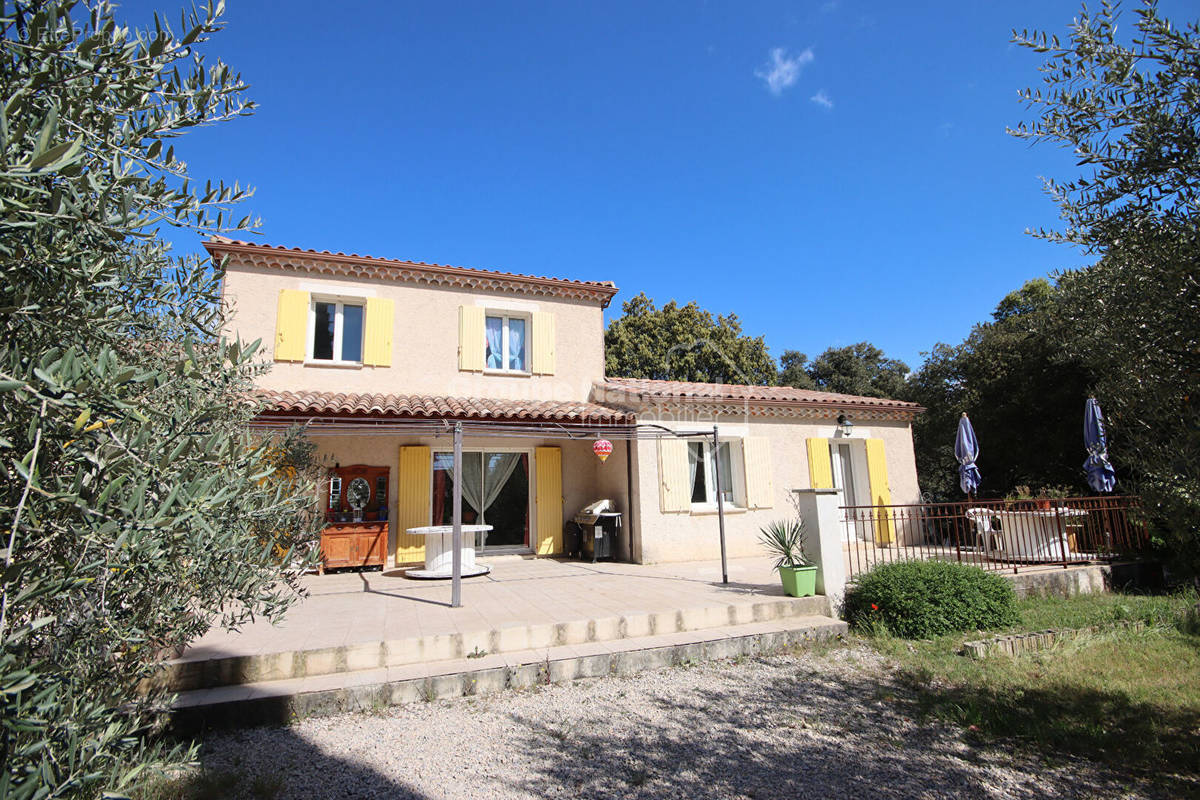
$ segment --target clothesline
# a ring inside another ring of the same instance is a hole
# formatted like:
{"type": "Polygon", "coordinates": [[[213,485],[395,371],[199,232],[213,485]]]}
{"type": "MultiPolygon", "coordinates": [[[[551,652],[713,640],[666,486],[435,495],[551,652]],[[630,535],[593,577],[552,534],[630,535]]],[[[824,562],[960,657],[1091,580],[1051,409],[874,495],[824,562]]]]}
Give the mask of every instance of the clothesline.
{"type": "MultiPolygon", "coordinates": [[[[310,436],[377,436],[384,432],[421,433],[434,436],[451,436],[454,440],[454,461],[456,470],[462,459],[462,438],[469,435],[495,437],[582,440],[605,438],[631,441],[644,439],[713,438],[715,444],[720,431],[716,423],[709,429],[676,430],[654,423],[637,423],[594,425],[575,423],[541,422],[519,423],[508,421],[493,422],[445,418],[425,419],[355,420],[332,417],[285,416],[272,416],[255,418],[250,427],[261,430],[284,429],[294,425],[303,425],[310,436]]],[[[461,606],[459,545],[461,522],[462,482],[455,480],[455,551],[453,571],[452,608],[461,606]]],[[[728,577],[721,470],[718,461],[715,465],[716,488],[723,584],[728,584],[728,577]]]]}

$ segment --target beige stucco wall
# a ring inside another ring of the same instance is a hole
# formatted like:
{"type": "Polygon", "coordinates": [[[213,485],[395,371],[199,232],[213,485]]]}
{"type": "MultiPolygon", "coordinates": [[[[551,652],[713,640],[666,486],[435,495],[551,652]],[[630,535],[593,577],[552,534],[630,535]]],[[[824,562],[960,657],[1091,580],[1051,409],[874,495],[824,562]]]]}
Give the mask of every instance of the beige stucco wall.
{"type": "MultiPolygon", "coordinates": [[[[789,517],[794,513],[788,497],[793,489],[811,488],[806,440],[810,438],[836,438],[836,420],[803,420],[783,418],[716,417],[722,437],[766,436],[770,441],[774,505],[770,509],[746,510],[728,509],[725,515],[727,555],[732,558],[764,554],[757,540],[759,529],[773,519],[789,517]]],[[[718,558],[720,554],[717,514],[709,511],[697,513],[663,513],[660,509],[658,446],[655,440],[642,440],[636,443],[635,482],[638,499],[633,519],[633,558],[642,564],[718,558]]],[[[906,421],[863,421],[856,425],[852,440],[876,438],[883,440],[893,504],[918,503],[919,495],[910,424],[906,421]]],[[[644,412],[639,415],[639,422],[657,422],[678,430],[712,429],[713,418],[694,423],[659,420],[644,412]]],[[[865,447],[863,469],[855,470],[865,478],[865,447]]]]}
{"type": "Polygon", "coordinates": [[[603,310],[598,302],[500,292],[478,292],[381,280],[358,280],[234,264],[228,265],[223,285],[223,300],[231,314],[226,333],[248,341],[260,339],[267,358],[272,358],[278,297],[284,288],[331,296],[392,298],[395,302],[392,367],[353,367],[277,362],[259,381],[263,388],[284,391],[311,391],[430,395],[535,400],[587,400],[593,381],[604,379],[603,310]],[[498,375],[458,370],[458,324],[460,305],[482,305],[486,308],[519,313],[552,312],[556,322],[556,370],[554,375],[498,375]]]}
{"type": "MultiPolygon", "coordinates": [[[[464,440],[464,450],[527,450],[530,455],[530,490],[533,495],[535,447],[545,445],[562,448],[563,505],[561,526],[584,506],[602,497],[610,497],[622,511],[628,507],[623,451],[619,459],[616,451],[603,465],[593,453],[591,441],[568,441],[557,439],[480,438],[467,436],[464,440]]],[[[453,445],[452,436],[418,436],[394,434],[362,436],[328,435],[315,434],[313,438],[319,453],[329,466],[359,464],[389,467],[389,520],[397,520],[398,474],[399,447],[406,445],[426,445],[437,451],[452,451],[453,445]]],[[[396,532],[394,524],[389,529],[388,566],[395,564],[396,532]]],[[[531,532],[536,530],[536,510],[531,496],[530,515],[531,532]]]]}
{"type": "MultiPolygon", "coordinates": [[[[618,538],[619,546],[616,555],[619,560],[630,561],[630,533],[631,529],[630,506],[628,500],[629,472],[627,464],[628,442],[619,440],[612,440],[613,452],[602,464],[596,456],[592,455],[595,468],[592,489],[595,499],[603,498],[612,500],[616,510],[622,513],[622,531],[618,538]]],[[[591,446],[589,441],[586,446],[590,453],[591,446]]],[[[568,479],[565,473],[564,481],[568,479]]]]}

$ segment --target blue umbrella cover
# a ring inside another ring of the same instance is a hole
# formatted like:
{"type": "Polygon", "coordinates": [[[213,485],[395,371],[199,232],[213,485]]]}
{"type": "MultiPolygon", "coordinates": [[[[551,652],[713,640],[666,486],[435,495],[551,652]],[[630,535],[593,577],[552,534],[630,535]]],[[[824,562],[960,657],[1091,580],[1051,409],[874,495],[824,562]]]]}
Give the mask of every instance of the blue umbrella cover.
{"type": "Polygon", "coordinates": [[[964,411],[959,421],[955,443],[955,456],[959,463],[960,487],[965,494],[969,495],[977,491],[981,481],[981,474],[975,462],[979,455],[979,447],[977,438],[967,415],[964,411]]]}
{"type": "Polygon", "coordinates": [[[1083,465],[1087,473],[1087,480],[1092,489],[1098,492],[1112,492],[1116,483],[1115,472],[1108,459],[1104,419],[1100,406],[1095,398],[1088,398],[1085,406],[1084,427],[1084,441],[1088,456],[1083,465]]]}

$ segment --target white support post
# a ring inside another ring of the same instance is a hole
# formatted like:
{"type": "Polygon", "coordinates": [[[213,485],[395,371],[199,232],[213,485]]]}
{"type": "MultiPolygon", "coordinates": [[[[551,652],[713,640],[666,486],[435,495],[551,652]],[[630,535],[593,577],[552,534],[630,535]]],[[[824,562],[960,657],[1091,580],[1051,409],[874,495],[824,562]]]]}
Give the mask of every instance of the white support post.
{"type": "Polygon", "coordinates": [[[805,554],[811,563],[818,565],[816,592],[826,596],[834,608],[840,603],[844,594],[847,578],[837,489],[798,489],[793,491],[796,497],[796,504],[805,526],[805,554]]]}
{"type": "Polygon", "coordinates": [[[462,479],[463,475],[462,462],[463,430],[461,422],[455,422],[453,438],[453,470],[452,517],[452,597],[451,606],[455,608],[461,607],[462,543],[462,479]]]}

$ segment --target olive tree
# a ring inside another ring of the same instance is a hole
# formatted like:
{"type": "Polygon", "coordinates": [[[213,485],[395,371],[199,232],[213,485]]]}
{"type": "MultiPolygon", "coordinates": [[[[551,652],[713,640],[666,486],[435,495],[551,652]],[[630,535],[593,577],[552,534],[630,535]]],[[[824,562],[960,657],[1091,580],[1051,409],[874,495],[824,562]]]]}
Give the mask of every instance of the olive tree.
{"type": "Polygon", "coordinates": [[[1043,88],[1023,92],[1024,101],[1040,116],[1011,132],[1020,137],[1070,148],[1085,173],[1072,181],[1047,181],[1047,189],[1059,205],[1065,224],[1061,230],[1037,232],[1048,239],[1072,243],[1100,258],[1095,265],[1059,275],[1060,311],[1069,328],[1064,345],[1096,375],[1094,389],[1108,416],[1119,480],[1138,490],[1185,563],[1200,569],[1200,410],[1195,399],[1200,377],[1200,256],[1200,28],[1194,20],[1178,27],[1159,14],[1155,1],[1145,0],[1135,11],[1130,36],[1118,25],[1121,13],[1107,2],[1095,15],[1085,9],[1074,22],[1068,42],[1042,33],[1014,33],[1015,42],[1046,56],[1043,88]]]}
{"type": "Polygon", "coordinates": [[[220,61],[207,61],[200,48],[221,26],[219,5],[183,13],[174,28],[157,15],[145,31],[119,25],[106,1],[37,0],[0,4],[0,429],[0,507],[2,576],[0,580],[0,797],[31,798],[127,791],[148,769],[187,757],[187,749],[159,745],[152,735],[162,724],[165,698],[146,688],[161,662],[216,623],[234,627],[257,616],[277,617],[297,595],[299,575],[311,561],[316,525],[312,489],[312,448],[294,433],[254,437],[246,427],[257,411],[252,392],[257,344],[221,339],[220,267],[195,258],[172,258],[160,231],[173,228],[202,234],[248,227],[250,219],[231,219],[232,207],[247,195],[239,186],[194,182],[172,144],[189,129],[250,113],[241,78],[220,61]]]}

